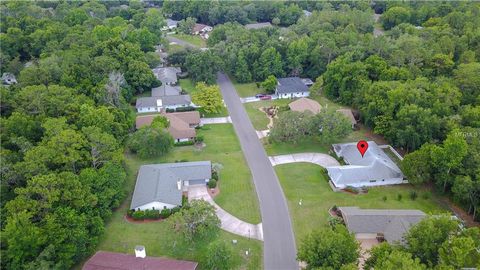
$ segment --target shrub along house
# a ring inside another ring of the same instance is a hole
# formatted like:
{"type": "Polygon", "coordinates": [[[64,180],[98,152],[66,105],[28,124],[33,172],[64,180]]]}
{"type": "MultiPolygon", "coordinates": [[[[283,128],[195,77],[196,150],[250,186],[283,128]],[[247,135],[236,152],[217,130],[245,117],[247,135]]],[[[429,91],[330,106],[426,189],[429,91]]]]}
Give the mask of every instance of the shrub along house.
{"type": "Polygon", "coordinates": [[[289,77],[285,78],[279,78],[277,81],[277,86],[275,90],[275,95],[277,95],[279,99],[280,98],[296,98],[305,97],[309,96],[309,89],[302,80],[298,77],[289,77]]]}
{"type": "Polygon", "coordinates": [[[153,115],[137,116],[136,121],[136,129],[140,128],[143,126],[150,125],[156,116],[163,116],[167,118],[170,124],[168,130],[171,135],[174,139],[176,143],[180,142],[193,141],[196,137],[196,132],[195,127],[198,127],[200,124],[200,115],[198,111],[188,111],[190,112],[167,113],[153,115]]]}
{"type": "Polygon", "coordinates": [[[199,161],[195,162],[186,162],[145,165],[141,166],[138,174],[134,192],[132,198],[130,209],[135,210],[141,210],[154,209],[156,210],[169,209],[182,205],[182,193],[188,191],[188,186],[199,185],[205,185],[212,178],[212,167],[210,161],[199,161]]]}

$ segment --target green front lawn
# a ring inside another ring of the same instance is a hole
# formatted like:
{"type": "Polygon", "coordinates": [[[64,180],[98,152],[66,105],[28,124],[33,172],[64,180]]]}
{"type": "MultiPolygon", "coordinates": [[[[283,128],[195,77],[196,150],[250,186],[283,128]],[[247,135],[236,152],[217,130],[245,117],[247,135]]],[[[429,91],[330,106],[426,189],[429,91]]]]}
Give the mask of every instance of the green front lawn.
{"type": "Polygon", "coordinates": [[[320,141],[314,137],[308,138],[295,144],[289,142],[275,143],[269,142],[268,138],[263,139],[264,145],[266,151],[269,156],[286,154],[308,152],[315,152],[328,153],[334,143],[339,143],[354,142],[360,140],[370,140],[374,139],[367,134],[367,130],[363,128],[354,131],[344,138],[340,138],[331,143],[325,143],[320,141]]]}
{"type": "Polygon", "coordinates": [[[130,174],[129,178],[130,184],[127,191],[133,192],[136,174],[140,166],[144,164],[171,162],[182,160],[193,161],[210,160],[214,163],[219,163],[223,165],[223,169],[220,172],[220,182],[219,180],[220,194],[213,199],[224,209],[242,220],[255,224],[260,223],[261,221],[257,198],[252,180],[252,177],[241,150],[240,145],[232,125],[230,124],[217,124],[213,125],[207,125],[203,128],[197,131],[197,136],[203,136],[205,141],[206,147],[202,149],[198,149],[194,146],[190,146],[174,147],[170,153],[163,157],[143,160],[134,155],[127,155],[127,163],[130,174]]]}
{"type": "Polygon", "coordinates": [[[189,35],[182,33],[179,33],[170,35],[171,36],[182,40],[196,46],[201,48],[206,47],[206,43],[204,39],[197,35],[189,35]]]}
{"type": "Polygon", "coordinates": [[[328,176],[323,173],[321,167],[315,164],[303,163],[296,163],[275,166],[275,169],[288,202],[289,210],[292,219],[297,245],[306,234],[318,227],[327,224],[329,214],[328,211],[332,206],[357,206],[361,208],[394,209],[418,209],[428,213],[438,213],[446,210],[440,207],[437,201],[437,197],[428,192],[426,189],[409,185],[398,185],[370,188],[367,194],[356,195],[342,192],[333,192],[327,181],[328,176]],[[419,197],[412,201],[409,195],[411,191],[416,191],[419,197]],[[398,194],[402,195],[400,202],[397,198],[398,194]],[[424,198],[424,194],[429,194],[429,198],[424,198]],[[386,201],[382,200],[384,196],[388,197],[386,201]],[[300,200],[302,200],[302,205],[298,205],[300,200]]]}
{"type": "Polygon", "coordinates": [[[292,101],[285,99],[278,99],[276,100],[261,101],[246,103],[243,104],[249,117],[253,125],[256,130],[263,130],[267,129],[267,127],[269,120],[267,116],[264,112],[259,109],[265,107],[270,107],[274,105],[281,106],[287,105],[292,101]]]}
{"type": "Polygon", "coordinates": [[[201,261],[207,250],[207,244],[217,238],[231,243],[231,239],[238,239],[238,244],[233,246],[236,253],[236,257],[238,268],[243,269],[262,269],[262,242],[245,238],[221,231],[219,235],[210,239],[201,240],[193,244],[184,243],[180,236],[173,233],[166,222],[156,222],[140,224],[133,224],[125,221],[124,216],[129,206],[135,183],[138,170],[141,165],[166,162],[174,162],[178,160],[198,161],[203,160],[209,160],[223,165],[219,180],[220,194],[213,199],[224,209],[242,220],[256,224],[261,221],[257,198],[249,169],[245,160],[233,128],[232,124],[217,124],[215,125],[208,125],[203,129],[197,131],[198,135],[204,136],[206,147],[200,150],[192,146],[174,147],[171,153],[164,157],[143,160],[132,154],[126,154],[127,180],[125,191],[128,196],[120,208],[115,211],[111,220],[107,222],[106,230],[98,248],[100,250],[131,253],[135,245],[145,245],[148,256],[164,256],[179,259],[193,260],[201,263],[199,269],[203,269],[201,261]],[[244,252],[250,248],[251,256],[246,257],[244,252]]]}
{"type": "Polygon", "coordinates": [[[200,263],[198,269],[206,269],[204,266],[204,259],[207,253],[207,248],[209,243],[215,240],[221,240],[225,241],[231,245],[235,254],[235,264],[238,269],[250,269],[254,270],[262,268],[262,249],[263,243],[256,240],[251,240],[231,234],[221,230],[218,236],[213,236],[206,239],[199,240],[192,244],[185,242],[180,235],[173,232],[167,221],[145,223],[141,224],[129,223],[123,218],[127,207],[123,207],[116,211],[106,227],[105,233],[100,242],[98,250],[126,253],[133,254],[133,250],[136,245],[145,245],[147,256],[158,257],[167,257],[177,259],[196,261],[200,263]],[[245,250],[250,250],[250,256],[245,256],[245,250]],[[233,238],[239,242],[235,245],[232,242],[233,238]]]}
{"type": "Polygon", "coordinates": [[[237,92],[240,97],[249,97],[257,95],[255,94],[265,93],[265,90],[262,89],[257,87],[255,82],[251,83],[241,83],[233,82],[234,86],[237,91],[237,92]]]}
{"type": "Polygon", "coordinates": [[[194,83],[193,82],[190,78],[186,78],[184,79],[179,79],[178,82],[180,87],[189,94],[191,94],[197,91],[197,90],[194,83]]]}

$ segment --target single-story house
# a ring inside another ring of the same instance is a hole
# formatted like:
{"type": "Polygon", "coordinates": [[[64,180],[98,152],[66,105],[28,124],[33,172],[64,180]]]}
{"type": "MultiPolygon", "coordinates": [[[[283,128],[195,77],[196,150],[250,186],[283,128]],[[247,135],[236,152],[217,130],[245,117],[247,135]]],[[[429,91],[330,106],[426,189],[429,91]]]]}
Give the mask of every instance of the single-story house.
{"type": "Polygon", "coordinates": [[[11,73],[5,72],[7,73],[3,73],[1,77],[2,84],[6,85],[10,85],[18,83],[17,82],[15,75],[11,73]]]}
{"type": "Polygon", "coordinates": [[[147,270],[194,270],[198,267],[198,262],[171,259],[156,257],[148,257],[142,258],[132,254],[128,254],[103,251],[99,251],[87,261],[82,268],[82,270],[136,270],[140,269],[147,270]]]}
{"type": "Polygon", "coordinates": [[[178,21],[170,19],[169,17],[167,20],[166,18],[166,26],[165,26],[161,29],[164,31],[169,30],[173,30],[171,29],[177,28],[178,24],[178,21]]]}
{"type": "Polygon", "coordinates": [[[286,98],[305,97],[309,96],[309,89],[299,77],[287,77],[285,78],[279,78],[277,81],[277,86],[275,90],[275,95],[277,95],[279,99],[280,98],[286,98]]]}
{"type": "Polygon", "coordinates": [[[339,109],[336,111],[346,116],[349,120],[352,126],[352,130],[353,128],[354,130],[357,123],[357,122],[353,113],[351,109],[339,109]]]}
{"type": "Polygon", "coordinates": [[[338,157],[341,157],[349,165],[327,167],[328,174],[333,185],[337,188],[342,189],[348,186],[358,187],[367,186],[373,186],[397,184],[405,183],[404,176],[401,170],[379,146],[373,141],[368,141],[369,146],[363,157],[361,155],[357,148],[357,143],[334,144],[333,149],[338,157]]]}
{"type": "Polygon", "coordinates": [[[185,107],[196,106],[191,100],[190,95],[177,95],[173,96],[149,97],[141,97],[136,100],[136,106],[137,112],[141,113],[150,112],[160,112],[164,109],[175,109],[181,107],[185,107]]]}
{"type": "Polygon", "coordinates": [[[170,125],[168,129],[169,132],[175,140],[175,142],[180,142],[194,140],[196,136],[196,132],[195,127],[200,126],[200,115],[198,111],[191,111],[187,112],[167,113],[153,115],[137,116],[136,121],[136,127],[137,129],[151,124],[155,116],[162,116],[166,117],[169,121],[170,125]]]}
{"type": "Polygon", "coordinates": [[[194,185],[205,185],[211,178],[211,161],[198,161],[196,162],[183,162],[158,164],[142,165],[139,170],[130,208],[134,210],[156,209],[160,210],[173,208],[182,204],[182,192],[188,191],[188,187],[194,185]]]}
{"type": "Polygon", "coordinates": [[[178,81],[177,74],[181,72],[181,68],[177,67],[159,67],[161,68],[156,68],[152,70],[157,79],[161,81],[163,83],[161,84],[172,85],[176,85],[178,81]]]}
{"type": "Polygon", "coordinates": [[[357,207],[339,207],[342,217],[348,230],[355,235],[357,239],[374,239],[385,240],[389,243],[402,243],[404,236],[412,226],[418,223],[427,216],[425,213],[419,210],[408,210],[386,209],[382,210],[378,209],[361,209],[357,207]]]}
{"type": "Polygon", "coordinates": [[[273,25],[269,22],[263,22],[259,23],[255,23],[247,24],[245,26],[246,29],[259,29],[269,27],[270,27],[273,25]]]}
{"type": "Polygon", "coordinates": [[[309,111],[313,113],[313,114],[317,114],[321,112],[322,107],[317,101],[307,98],[301,98],[296,100],[290,103],[289,104],[290,110],[295,111],[302,112],[309,111]]]}
{"type": "Polygon", "coordinates": [[[193,28],[192,30],[192,34],[196,35],[207,34],[205,33],[210,32],[214,29],[212,28],[214,27],[203,24],[196,23],[193,28]]]}

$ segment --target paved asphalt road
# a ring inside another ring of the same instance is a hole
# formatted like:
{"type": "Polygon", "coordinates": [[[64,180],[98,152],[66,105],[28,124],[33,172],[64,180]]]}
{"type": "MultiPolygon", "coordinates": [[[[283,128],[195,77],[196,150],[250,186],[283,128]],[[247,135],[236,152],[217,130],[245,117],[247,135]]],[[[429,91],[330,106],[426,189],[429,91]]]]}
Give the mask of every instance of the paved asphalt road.
{"type": "Polygon", "coordinates": [[[217,77],[217,81],[219,85],[233,123],[237,135],[240,141],[243,152],[252,173],[260,205],[263,226],[264,244],[264,265],[266,270],[282,270],[299,269],[299,265],[296,259],[296,249],[294,237],[286,200],[275,172],[257,135],[234,87],[227,75],[219,73],[217,77]]]}

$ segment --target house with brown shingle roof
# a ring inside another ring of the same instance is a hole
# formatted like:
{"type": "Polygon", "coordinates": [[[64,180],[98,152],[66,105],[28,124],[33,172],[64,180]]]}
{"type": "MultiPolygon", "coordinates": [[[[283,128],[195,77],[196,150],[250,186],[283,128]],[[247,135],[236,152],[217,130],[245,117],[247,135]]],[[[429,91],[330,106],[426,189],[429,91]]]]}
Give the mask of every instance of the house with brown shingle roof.
{"type": "Polygon", "coordinates": [[[313,112],[311,113],[316,114],[321,111],[322,107],[317,101],[307,98],[301,98],[289,103],[290,110],[294,111],[303,112],[308,111],[313,112]]]}
{"type": "Polygon", "coordinates": [[[193,140],[195,139],[196,135],[195,127],[200,126],[200,115],[198,111],[191,111],[187,112],[166,113],[151,115],[137,116],[136,121],[136,129],[146,126],[150,125],[155,117],[160,116],[166,117],[169,121],[170,125],[168,130],[171,135],[175,140],[175,142],[181,142],[193,140]]]}
{"type": "Polygon", "coordinates": [[[145,270],[195,270],[198,264],[197,262],[171,259],[156,257],[136,257],[136,255],[102,251],[98,251],[95,255],[90,258],[83,266],[82,270],[136,270],[140,269],[145,270]]]}

